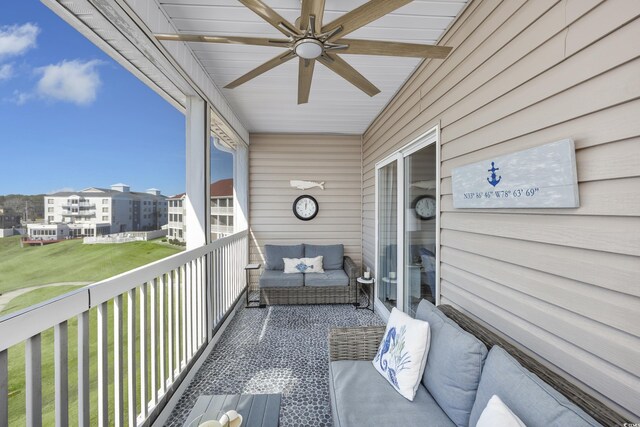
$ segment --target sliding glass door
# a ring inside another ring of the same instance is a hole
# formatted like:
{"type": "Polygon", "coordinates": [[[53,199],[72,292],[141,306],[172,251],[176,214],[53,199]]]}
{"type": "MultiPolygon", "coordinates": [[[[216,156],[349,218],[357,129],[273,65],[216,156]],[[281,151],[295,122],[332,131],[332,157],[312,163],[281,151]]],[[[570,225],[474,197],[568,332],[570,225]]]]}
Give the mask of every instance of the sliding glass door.
{"type": "Polygon", "coordinates": [[[437,225],[439,208],[437,186],[439,178],[437,166],[439,161],[437,151],[436,132],[433,131],[376,165],[377,264],[376,268],[377,298],[389,311],[395,307],[413,315],[421,299],[426,299],[435,303],[437,298],[438,256],[437,225]]]}
{"type": "Polygon", "coordinates": [[[397,270],[398,212],[398,162],[395,160],[377,170],[378,205],[378,227],[377,231],[378,239],[378,277],[377,284],[378,290],[377,294],[379,299],[389,310],[397,306],[398,293],[397,284],[397,270]]]}
{"type": "Polygon", "coordinates": [[[435,303],[435,286],[436,244],[435,237],[436,233],[435,222],[437,205],[436,200],[436,156],[435,143],[404,156],[404,236],[403,240],[405,289],[404,296],[404,310],[413,316],[421,299],[426,299],[435,303]]]}

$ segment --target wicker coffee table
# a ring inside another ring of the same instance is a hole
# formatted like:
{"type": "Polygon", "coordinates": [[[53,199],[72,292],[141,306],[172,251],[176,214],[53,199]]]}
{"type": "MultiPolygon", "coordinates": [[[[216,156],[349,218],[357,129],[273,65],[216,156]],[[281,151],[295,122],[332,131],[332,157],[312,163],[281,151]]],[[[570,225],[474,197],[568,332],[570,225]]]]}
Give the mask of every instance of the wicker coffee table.
{"type": "Polygon", "coordinates": [[[244,394],[242,395],[204,395],[199,397],[184,424],[185,427],[196,427],[200,424],[208,420],[219,419],[227,410],[236,410],[243,418],[242,427],[279,427],[279,415],[281,400],[281,394],[244,394]]]}

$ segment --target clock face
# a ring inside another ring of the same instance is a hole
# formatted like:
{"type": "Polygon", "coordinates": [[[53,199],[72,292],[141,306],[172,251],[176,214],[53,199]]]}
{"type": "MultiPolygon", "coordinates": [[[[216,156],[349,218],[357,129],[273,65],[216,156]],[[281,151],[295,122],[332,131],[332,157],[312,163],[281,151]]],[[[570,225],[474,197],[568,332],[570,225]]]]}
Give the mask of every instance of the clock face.
{"type": "Polygon", "coordinates": [[[416,215],[420,218],[424,220],[429,220],[435,218],[436,212],[436,200],[431,196],[420,196],[414,203],[414,208],[416,215]]]}
{"type": "Polygon", "coordinates": [[[294,201],[293,206],[293,211],[296,217],[299,219],[307,221],[313,219],[317,214],[319,209],[318,202],[312,196],[304,195],[299,197],[294,201]]]}

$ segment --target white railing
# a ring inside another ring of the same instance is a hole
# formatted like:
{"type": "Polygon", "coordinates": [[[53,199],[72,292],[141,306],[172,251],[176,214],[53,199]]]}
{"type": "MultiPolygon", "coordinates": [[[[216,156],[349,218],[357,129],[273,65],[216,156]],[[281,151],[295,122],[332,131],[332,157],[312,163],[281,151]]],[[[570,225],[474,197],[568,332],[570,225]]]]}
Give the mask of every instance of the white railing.
{"type": "Polygon", "coordinates": [[[0,318],[0,427],[16,422],[32,426],[43,426],[43,417],[58,426],[69,425],[70,408],[74,410],[73,400],[77,401],[77,422],[79,426],[97,425],[134,426],[145,424],[156,417],[167,402],[245,289],[244,268],[248,258],[247,231],[215,241],[204,247],[183,252],[7,316],[0,318]],[[76,329],[77,333],[77,388],[69,381],[75,376],[69,366],[76,359],[68,345],[74,339],[70,332],[76,329]],[[16,372],[21,376],[24,363],[24,389],[10,390],[9,385],[23,380],[12,377],[16,372]],[[53,385],[48,377],[43,383],[43,372],[54,372],[53,385]],[[53,352],[53,364],[46,356],[53,352]],[[54,413],[44,409],[54,407],[54,413]]]}

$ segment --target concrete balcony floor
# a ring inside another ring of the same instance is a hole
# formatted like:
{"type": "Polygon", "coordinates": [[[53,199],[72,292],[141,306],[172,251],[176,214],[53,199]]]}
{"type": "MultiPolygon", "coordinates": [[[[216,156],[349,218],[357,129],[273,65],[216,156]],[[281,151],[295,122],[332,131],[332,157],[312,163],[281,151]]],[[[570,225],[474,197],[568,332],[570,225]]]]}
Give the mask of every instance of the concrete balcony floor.
{"type": "Polygon", "coordinates": [[[166,425],[171,426],[182,426],[199,395],[281,393],[280,426],[332,426],[328,379],[328,332],[334,327],[378,325],[384,324],[377,315],[368,310],[357,310],[351,305],[342,305],[272,306],[261,309],[241,309],[237,313],[179,401],[166,425]]]}

